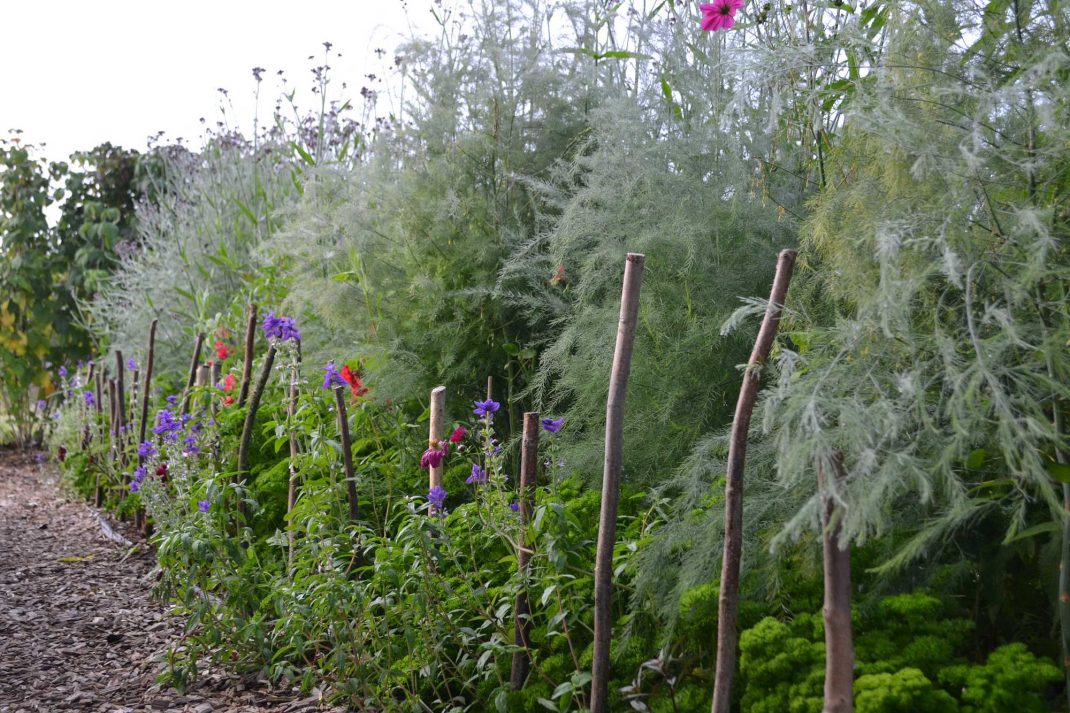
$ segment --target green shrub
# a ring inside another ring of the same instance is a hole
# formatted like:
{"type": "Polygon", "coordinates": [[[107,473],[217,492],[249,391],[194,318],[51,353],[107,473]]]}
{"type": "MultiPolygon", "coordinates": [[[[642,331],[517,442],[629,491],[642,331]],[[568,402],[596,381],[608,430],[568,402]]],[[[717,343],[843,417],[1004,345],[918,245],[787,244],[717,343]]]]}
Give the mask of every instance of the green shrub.
{"type": "Polygon", "coordinates": [[[854,685],[855,699],[855,710],[859,713],[956,713],[959,709],[954,699],[946,692],[935,688],[931,681],[917,668],[905,668],[893,673],[880,673],[863,675],[856,680],[854,685]]]}

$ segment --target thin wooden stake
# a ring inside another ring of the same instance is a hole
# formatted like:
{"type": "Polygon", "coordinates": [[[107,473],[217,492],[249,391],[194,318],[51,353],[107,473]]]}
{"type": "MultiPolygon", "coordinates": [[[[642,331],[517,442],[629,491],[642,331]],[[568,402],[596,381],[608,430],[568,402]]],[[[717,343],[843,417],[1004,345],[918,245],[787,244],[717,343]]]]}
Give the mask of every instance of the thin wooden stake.
{"type": "Polygon", "coordinates": [[[255,386],[250,397],[239,445],[238,472],[235,478],[235,482],[240,482],[240,480],[248,475],[249,465],[249,451],[256,413],[258,409],[259,403],[270,376],[277,349],[273,343],[269,343],[269,347],[255,386]]]}
{"type": "Polygon", "coordinates": [[[255,343],[255,334],[257,315],[257,304],[250,304],[248,310],[247,323],[244,347],[244,359],[242,376],[238,400],[238,407],[244,406],[248,395],[250,382],[252,374],[252,366],[255,343]]]}
{"type": "Polygon", "coordinates": [[[645,258],[642,254],[628,253],[625,266],[618,328],[611,372],[607,403],[605,455],[595,570],[594,597],[594,645],[592,671],[592,713],[606,713],[610,667],[612,558],[614,546],[622,465],[624,409],[638,314],[640,293],[645,258]]]}
{"type": "MultiPolygon", "coordinates": [[[[214,388],[218,388],[221,381],[221,366],[220,361],[216,360],[211,363],[211,370],[210,383],[214,388]]],[[[213,396],[210,400],[210,410],[213,416],[217,414],[218,410],[218,399],[213,396]]]]}
{"type": "MultiPolygon", "coordinates": [[[[429,439],[429,448],[441,449],[445,438],[445,386],[437,386],[431,391],[430,408],[429,439]]],[[[442,486],[444,467],[441,463],[437,466],[429,467],[429,490],[442,486]]]]}
{"type": "Polygon", "coordinates": [[[180,409],[180,413],[188,413],[188,407],[192,389],[195,383],[197,371],[200,361],[201,352],[205,338],[205,333],[198,333],[195,340],[195,346],[185,389],[184,391],[180,409]]]}
{"type": "MultiPolygon", "coordinates": [[[[155,338],[158,320],[154,319],[150,325],[148,347],[148,351],[145,366],[144,382],[141,397],[141,401],[138,444],[143,443],[145,439],[148,420],[148,409],[153,371],[155,344],[155,338]]],[[[145,458],[139,455],[139,467],[144,465],[145,458]]]]}
{"type": "Polygon", "coordinates": [[[103,390],[103,378],[102,369],[96,372],[95,377],[95,407],[98,414],[99,415],[103,413],[103,404],[102,400],[103,390]]]}
{"type": "Polygon", "coordinates": [[[334,387],[334,392],[346,481],[350,521],[356,521],[358,517],[358,502],[352,456],[352,450],[345,397],[348,386],[338,385],[334,387]]]}
{"type": "Polygon", "coordinates": [[[730,713],[731,693],[736,667],[736,651],[738,640],[738,610],[740,565],[742,552],[742,513],[743,479],[749,425],[760,382],[760,367],[768,357],[775,337],[797,253],[791,250],[783,250],[779,255],[771,293],[765,314],[743,377],[730,436],[725,496],[725,531],[720,589],[716,663],[712,713],[730,713]]]}
{"type": "Polygon", "coordinates": [[[118,424],[118,434],[123,433],[126,424],[125,387],[125,365],[123,361],[123,356],[120,350],[115,350],[116,368],[117,410],[118,424]]]}
{"type": "Polygon", "coordinates": [[[299,395],[299,381],[300,369],[302,361],[300,340],[296,348],[296,360],[291,372],[289,395],[287,410],[288,421],[290,458],[288,466],[289,470],[289,477],[287,507],[288,537],[288,568],[292,576],[296,539],[296,532],[292,519],[292,513],[296,504],[297,494],[298,477],[295,461],[299,454],[297,436],[293,421],[296,415],[299,395]]]}
{"type": "MultiPolygon", "coordinates": [[[[527,593],[529,564],[532,553],[527,540],[527,528],[534,505],[538,456],[538,445],[540,425],[539,414],[535,412],[526,412],[523,417],[523,433],[521,455],[520,486],[518,496],[519,513],[518,564],[522,587],[516,598],[514,632],[514,644],[524,649],[513,653],[510,684],[513,691],[522,689],[530,671],[530,604],[527,593]]],[[[491,386],[488,381],[488,393],[491,386]]]]}
{"type": "MultiPolygon", "coordinates": [[[[841,542],[843,510],[832,496],[824,471],[824,464],[819,460],[816,467],[819,488],[822,493],[823,505],[821,514],[824,568],[824,600],[823,615],[825,627],[826,658],[823,713],[853,713],[854,652],[851,619],[850,548],[841,542]]],[[[845,479],[842,452],[836,451],[830,460],[837,485],[842,485],[845,479]]]]}

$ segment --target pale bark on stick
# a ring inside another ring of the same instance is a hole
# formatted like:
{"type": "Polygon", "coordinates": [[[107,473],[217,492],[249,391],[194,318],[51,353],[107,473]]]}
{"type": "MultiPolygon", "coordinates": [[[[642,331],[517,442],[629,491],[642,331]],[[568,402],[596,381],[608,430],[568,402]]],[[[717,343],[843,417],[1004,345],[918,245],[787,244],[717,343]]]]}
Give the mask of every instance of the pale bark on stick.
{"type": "Polygon", "coordinates": [[[252,374],[252,366],[255,343],[255,334],[257,315],[257,304],[250,304],[248,310],[244,349],[244,359],[242,376],[238,399],[238,406],[244,406],[248,395],[250,382],[252,374]]]}
{"type": "MultiPolygon", "coordinates": [[[[441,449],[445,438],[444,432],[445,426],[445,386],[438,386],[431,390],[429,432],[429,448],[441,449]]],[[[442,485],[444,466],[440,464],[429,468],[429,490],[442,485]]]]}
{"type": "Polygon", "coordinates": [[[289,436],[290,459],[288,464],[289,476],[287,506],[288,538],[288,569],[292,575],[296,538],[296,532],[291,518],[293,510],[296,504],[298,479],[295,461],[299,454],[297,436],[293,421],[296,415],[299,393],[299,381],[301,361],[301,346],[298,340],[296,350],[295,364],[291,370],[289,394],[287,409],[289,436]]]}
{"type": "Polygon", "coordinates": [[[594,644],[592,670],[592,690],[591,707],[592,713],[605,713],[607,708],[609,673],[610,669],[612,559],[615,538],[623,448],[624,411],[631,358],[637,324],[640,292],[645,259],[642,254],[629,253],[626,260],[617,335],[611,371],[607,404],[604,469],[594,579],[594,644]]]}
{"type": "MultiPolygon", "coordinates": [[[[522,587],[516,598],[514,630],[514,644],[524,650],[514,652],[512,659],[510,685],[513,690],[520,690],[528,677],[530,668],[530,604],[527,593],[529,564],[532,552],[529,548],[527,530],[534,504],[538,458],[538,446],[540,422],[538,413],[527,411],[524,415],[518,502],[519,507],[518,564],[522,587]]],[[[490,391],[490,384],[488,379],[488,394],[490,391]]]]}
{"type": "Polygon", "coordinates": [[[195,340],[195,346],[188,377],[181,404],[180,413],[188,413],[188,408],[193,386],[194,386],[197,372],[200,362],[200,357],[205,337],[205,333],[198,333],[195,340]]]}
{"type": "Polygon", "coordinates": [[[352,456],[352,450],[345,396],[348,386],[338,385],[333,388],[334,392],[346,482],[350,521],[356,521],[358,517],[358,502],[352,456]]]}
{"type": "Polygon", "coordinates": [[[716,663],[712,713],[729,713],[736,666],[736,651],[738,640],[738,599],[743,527],[742,516],[743,478],[749,426],[760,382],[759,369],[768,357],[774,341],[797,253],[791,250],[784,250],[779,253],[771,294],[763,320],[743,377],[730,435],[725,494],[725,531],[719,601],[716,663]]]}
{"type": "Polygon", "coordinates": [[[103,413],[103,403],[102,399],[103,391],[103,379],[102,370],[98,370],[95,375],[95,407],[98,415],[103,413]]]}
{"type": "MultiPolygon", "coordinates": [[[[854,657],[851,615],[850,550],[841,540],[843,511],[830,490],[822,461],[817,462],[818,483],[823,499],[821,516],[824,570],[824,601],[823,614],[825,629],[826,659],[823,713],[853,713],[853,679],[854,657]]],[[[842,452],[836,451],[830,460],[837,487],[845,481],[842,452]]]]}
{"type": "MultiPolygon", "coordinates": [[[[148,410],[153,370],[155,347],[155,338],[158,320],[154,319],[150,325],[147,358],[146,358],[144,380],[141,398],[138,444],[145,441],[148,419],[148,410]]],[[[139,465],[144,466],[144,457],[139,456],[139,465]]]]}

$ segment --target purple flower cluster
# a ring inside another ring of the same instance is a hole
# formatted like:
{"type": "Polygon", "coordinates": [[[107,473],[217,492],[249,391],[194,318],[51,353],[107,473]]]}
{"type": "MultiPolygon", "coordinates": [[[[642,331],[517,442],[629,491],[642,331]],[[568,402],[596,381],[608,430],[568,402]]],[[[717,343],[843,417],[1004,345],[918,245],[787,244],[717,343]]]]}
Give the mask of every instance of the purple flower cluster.
{"type": "Polygon", "coordinates": [[[325,373],[322,389],[328,390],[336,386],[346,387],[347,383],[335,365],[333,361],[330,361],[322,368],[325,373]]]}
{"type": "Polygon", "coordinates": [[[477,417],[492,419],[493,417],[493,413],[498,411],[501,404],[490,399],[483,401],[474,401],[475,407],[473,412],[477,417]]]}
{"type": "Polygon", "coordinates": [[[438,468],[442,463],[444,458],[448,451],[448,447],[443,443],[440,448],[430,447],[422,454],[420,464],[421,469],[438,468]]]}
{"type": "Polygon", "coordinates": [[[58,374],[60,378],[66,378],[68,374],[68,369],[64,366],[60,366],[58,370],[58,374]]]}
{"type": "Polygon", "coordinates": [[[183,455],[190,456],[198,454],[200,450],[196,443],[196,434],[191,432],[182,442],[184,443],[183,455]]]}
{"type": "Polygon", "coordinates": [[[441,485],[437,485],[428,491],[428,500],[434,511],[439,511],[443,508],[444,502],[447,496],[447,492],[441,485]]]}
{"type": "Polygon", "coordinates": [[[47,408],[47,404],[45,400],[38,400],[36,403],[36,410],[40,412],[44,412],[47,408]]]}
{"type": "Polygon", "coordinates": [[[177,433],[182,429],[183,425],[180,419],[175,418],[174,414],[167,409],[161,409],[156,416],[156,424],[153,429],[153,433],[164,436],[165,440],[172,442],[178,439],[177,433]]]}
{"type": "Polygon", "coordinates": [[[293,319],[286,317],[277,317],[272,310],[265,316],[262,327],[267,338],[272,338],[282,341],[292,340],[295,341],[300,341],[300,332],[296,327],[293,319]]]}
{"type": "Polygon", "coordinates": [[[471,475],[466,480],[466,484],[471,485],[486,482],[488,476],[487,471],[477,464],[472,464],[471,475]]]}
{"type": "Polygon", "coordinates": [[[148,458],[156,454],[157,450],[151,442],[145,442],[139,443],[138,450],[138,455],[142,458],[148,458]]]}
{"type": "Polygon", "coordinates": [[[90,407],[95,405],[95,397],[93,391],[87,390],[83,393],[85,405],[90,407]]]}
{"type": "Polygon", "coordinates": [[[198,501],[198,511],[202,513],[208,512],[210,508],[210,501],[206,500],[198,501]]]}
{"type": "Polygon", "coordinates": [[[132,357],[127,360],[126,365],[128,369],[132,371],[137,371],[138,367],[136,360],[132,357]]]}
{"type": "Polygon", "coordinates": [[[133,479],[129,485],[131,492],[138,492],[147,474],[147,470],[144,466],[139,466],[134,473],[133,479]]]}

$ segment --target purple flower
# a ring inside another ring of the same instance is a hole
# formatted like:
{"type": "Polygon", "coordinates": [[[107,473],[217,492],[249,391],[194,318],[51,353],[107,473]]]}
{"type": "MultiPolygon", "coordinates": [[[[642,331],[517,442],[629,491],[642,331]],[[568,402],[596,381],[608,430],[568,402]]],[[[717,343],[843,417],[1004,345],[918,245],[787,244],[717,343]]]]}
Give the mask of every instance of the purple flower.
{"type": "Polygon", "coordinates": [[[46,461],[47,457],[45,453],[40,451],[35,454],[35,459],[36,463],[41,464],[46,461]]]}
{"type": "Polygon", "coordinates": [[[325,373],[322,389],[328,390],[336,386],[346,387],[347,383],[339,371],[335,366],[334,362],[330,360],[322,369],[325,373]]]}
{"type": "Polygon", "coordinates": [[[156,454],[157,450],[151,442],[142,442],[138,447],[138,455],[142,458],[147,458],[156,454]]]}
{"type": "Polygon", "coordinates": [[[86,407],[87,406],[95,406],[95,397],[93,391],[86,390],[83,394],[86,407]]]}
{"type": "Polygon", "coordinates": [[[500,409],[500,403],[496,402],[491,399],[487,399],[486,401],[474,401],[475,407],[473,413],[477,416],[481,417],[492,418],[492,414],[500,409]]]}
{"type": "Polygon", "coordinates": [[[557,433],[563,426],[565,420],[563,417],[556,420],[549,418],[543,418],[541,422],[543,429],[551,433],[557,433]]]}
{"type": "Polygon", "coordinates": [[[198,511],[202,513],[208,512],[210,508],[210,502],[207,500],[198,501],[198,511]]]}
{"type": "Polygon", "coordinates": [[[442,509],[445,500],[447,496],[447,491],[438,484],[429,490],[428,495],[428,500],[433,510],[437,511],[442,509]]]}
{"type": "Polygon", "coordinates": [[[138,483],[142,483],[147,475],[147,470],[144,466],[140,466],[134,470],[134,481],[138,483]]]}
{"type": "Polygon", "coordinates": [[[519,512],[520,506],[518,501],[517,500],[513,500],[509,505],[510,509],[514,512],[519,512]]]}
{"type": "Polygon", "coordinates": [[[136,480],[130,482],[129,486],[131,493],[136,493],[139,491],[141,484],[136,480]]]}
{"type": "Polygon", "coordinates": [[[466,480],[466,484],[471,485],[473,484],[486,482],[487,478],[487,472],[477,464],[472,464],[471,475],[466,480]]]}
{"type": "Polygon", "coordinates": [[[190,456],[198,454],[200,450],[196,443],[196,438],[195,434],[191,433],[182,441],[185,446],[183,450],[183,455],[190,456]]]}
{"type": "Polygon", "coordinates": [[[58,370],[58,374],[60,378],[66,378],[68,374],[68,369],[64,366],[60,366],[58,370]]]}
{"type": "Polygon", "coordinates": [[[36,403],[36,410],[40,412],[44,412],[46,410],[47,404],[45,400],[38,400],[36,403]]]}
{"type": "Polygon", "coordinates": [[[273,338],[283,341],[291,340],[296,341],[300,341],[300,332],[296,327],[293,319],[286,317],[277,317],[272,310],[265,316],[262,327],[265,334],[269,339],[273,338]]]}
{"type": "Polygon", "coordinates": [[[58,421],[61,417],[61,413],[57,410],[52,413],[52,414],[51,418],[58,421]]]}
{"type": "Polygon", "coordinates": [[[168,395],[165,400],[168,404],[172,406],[176,404],[178,399],[177,395],[168,395]]]}
{"type": "MultiPolygon", "coordinates": [[[[169,436],[182,429],[182,424],[180,420],[175,418],[171,411],[167,409],[161,409],[156,416],[156,425],[153,429],[153,432],[158,435],[165,434],[169,436]]],[[[172,437],[166,440],[172,441],[176,439],[172,437]]]]}
{"type": "Polygon", "coordinates": [[[132,357],[127,360],[126,365],[129,370],[134,371],[138,369],[137,361],[132,357]]]}

